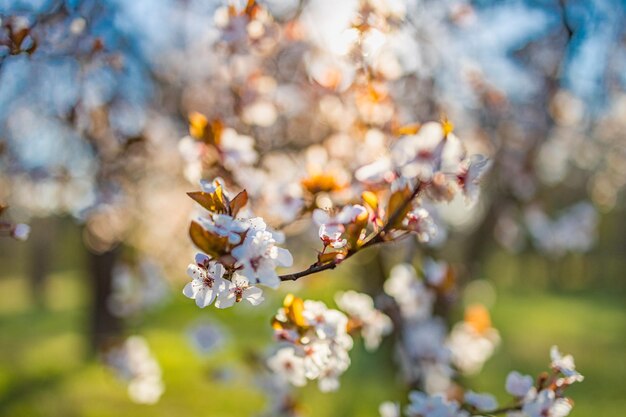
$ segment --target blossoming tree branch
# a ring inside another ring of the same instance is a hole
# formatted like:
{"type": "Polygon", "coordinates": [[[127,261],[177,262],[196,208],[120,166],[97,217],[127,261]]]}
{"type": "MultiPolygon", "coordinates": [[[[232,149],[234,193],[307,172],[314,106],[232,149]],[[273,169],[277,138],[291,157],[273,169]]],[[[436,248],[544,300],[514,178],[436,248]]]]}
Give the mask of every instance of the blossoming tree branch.
{"type": "MultiPolygon", "coordinates": [[[[478,153],[469,153],[447,118],[427,123],[406,119],[406,111],[389,88],[403,76],[401,67],[393,69],[378,60],[388,39],[409,26],[395,3],[361,1],[345,27],[327,29],[331,32],[322,34],[310,25],[317,12],[315,6],[300,8],[291,17],[274,18],[268,9],[252,0],[243,8],[232,6],[216,11],[216,23],[222,32],[215,51],[232,64],[233,74],[224,74],[225,94],[234,105],[231,111],[218,110],[210,114],[194,111],[189,114],[189,135],[180,145],[189,165],[186,173],[190,179],[215,175],[213,180],[200,179],[200,190],[188,193],[200,210],[188,229],[192,241],[200,251],[186,271],[191,279],[182,292],[202,309],[212,304],[220,310],[245,301],[255,306],[264,301],[262,286],[275,290],[283,281],[293,281],[338,267],[352,256],[372,246],[412,238],[425,245],[434,240],[441,229],[432,207],[462,199],[471,207],[479,198],[479,181],[491,165],[488,158],[478,153]],[[299,56],[306,70],[304,74],[293,73],[291,84],[312,97],[310,113],[331,118],[345,106],[357,110],[322,147],[313,141],[300,148],[268,150],[265,143],[239,131],[253,132],[252,126],[271,127],[277,120],[276,108],[284,105],[268,94],[278,82],[268,70],[271,60],[295,45],[304,46],[305,54],[299,56]],[[308,267],[296,272],[283,272],[295,263],[283,233],[291,224],[310,219],[317,227],[319,247],[308,267]],[[306,165],[304,174],[297,164],[306,165]]],[[[371,296],[354,291],[336,294],[337,310],[324,303],[288,295],[271,322],[278,345],[267,357],[266,366],[273,384],[301,386],[316,380],[321,391],[338,390],[341,376],[349,367],[354,335],[361,334],[368,349],[376,349],[384,337],[394,332],[402,370],[411,386],[421,389],[411,393],[404,414],[413,417],[489,415],[565,416],[573,403],[563,395],[568,386],[583,379],[575,370],[573,359],[552,348],[552,373],[534,378],[511,372],[505,384],[513,398],[510,404],[499,409],[493,396],[468,391],[459,396],[452,388],[455,373],[477,373],[499,344],[498,331],[492,327],[487,309],[479,304],[468,307],[464,319],[447,335],[446,323],[434,306],[449,301],[456,288],[454,270],[446,262],[427,259],[418,271],[409,262],[395,265],[381,290],[392,301],[378,310],[371,296]]],[[[267,415],[297,415],[287,390],[276,390],[276,406],[267,415]]],[[[385,402],[379,410],[384,417],[400,416],[400,406],[385,402]]]]}

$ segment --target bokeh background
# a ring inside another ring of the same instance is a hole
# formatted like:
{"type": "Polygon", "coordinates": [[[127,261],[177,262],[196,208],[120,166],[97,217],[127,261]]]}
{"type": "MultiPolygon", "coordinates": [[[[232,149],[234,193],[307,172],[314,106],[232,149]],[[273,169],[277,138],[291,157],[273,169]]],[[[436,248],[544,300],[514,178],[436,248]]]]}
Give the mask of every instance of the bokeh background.
{"type": "MultiPolygon", "coordinates": [[[[367,281],[385,276],[402,245],[368,251],[335,270],[280,287],[259,309],[199,310],[179,293],[187,280],[184,272],[192,251],[186,232],[192,205],[183,193],[195,189],[177,143],[187,132],[186,117],[191,110],[217,108],[232,99],[214,85],[221,60],[209,50],[217,35],[213,17],[221,2],[194,0],[140,1],[0,0],[0,202],[9,204],[9,220],[29,223],[33,231],[28,242],[0,239],[0,416],[154,416],[178,414],[201,416],[255,415],[265,406],[262,391],[253,385],[256,357],[273,341],[269,320],[287,291],[332,302],[336,290],[367,286],[367,281]],[[102,365],[96,347],[110,334],[143,334],[162,368],[166,391],[157,405],[134,405],[116,375],[102,365]],[[150,256],[149,279],[133,291],[143,294],[155,290],[154,302],[141,306],[141,314],[111,315],[109,298],[114,289],[109,278],[117,264],[138,265],[150,256]],[[198,352],[189,340],[192,327],[206,322],[220,330],[220,343],[209,352],[198,352]]],[[[396,88],[413,97],[405,103],[416,120],[437,119],[443,110],[457,124],[457,132],[490,153],[496,164],[485,182],[485,201],[469,219],[453,215],[442,257],[458,267],[464,280],[480,284],[464,294],[452,320],[462,317],[462,307],[477,295],[489,304],[494,326],[501,332],[502,344],[480,374],[463,380],[473,390],[503,393],[506,374],[513,369],[533,375],[545,369],[551,344],[573,354],[586,381],[571,390],[574,417],[616,416],[626,411],[626,227],[623,188],[626,183],[626,5],[622,0],[496,1],[413,1],[402,2],[415,28],[414,42],[405,48],[412,74],[396,88]]],[[[395,376],[391,343],[387,340],[376,353],[368,353],[357,343],[339,392],[323,395],[312,385],[298,392],[305,412],[313,416],[378,416],[378,405],[385,400],[403,401],[407,390],[395,376]]],[[[304,146],[291,137],[306,131],[316,140],[328,132],[299,118],[294,124],[256,125],[245,132],[259,138],[261,150],[304,146]]],[[[304,266],[315,243],[305,235],[291,237],[296,259],[304,266]]],[[[283,17],[309,2],[267,0],[264,4],[283,17]]]]}

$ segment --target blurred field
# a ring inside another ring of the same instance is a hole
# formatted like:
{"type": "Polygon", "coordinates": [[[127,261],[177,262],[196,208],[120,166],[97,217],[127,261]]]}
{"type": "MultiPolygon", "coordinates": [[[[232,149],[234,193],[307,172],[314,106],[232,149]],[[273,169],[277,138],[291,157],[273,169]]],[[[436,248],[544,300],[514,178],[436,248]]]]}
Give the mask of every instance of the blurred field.
{"type": "MultiPolygon", "coordinates": [[[[124,384],[88,354],[85,332],[89,318],[89,300],[84,272],[75,252],[65,248],[78,239],[70,233],[67,238],[53,273],[46,285],[46,309],[33,308],[24,272],[14,259],[3,258],[4,272],[0,277],[0,416],[154,416],[246,416],[261,412],[265,399],[252,383],[253,373],[245,364],[252,353],[260,353],[272,341],[268,319],[279,304],[283,293],[271,294],[261,309],[241,308],[220,311],[211,308],[200,310],[178,293],[186,281],[182,273],[173,285],[173,294],[167,305],[129,325],[129,333],[136,331],[145,336],[163,369],[166,392],[156,406],[135,405],[127,397],[124,384]],[[224,322],[230,333],[228,344],[212,356],[202,358],[192,350],[185,333],[185,327],[202,317],[224,322]]],[[[623,382],[626,375],[626,314],[623,291],[590,290],[587,285],[577,289],[546,289],[547,283],[533,280],[545,265],[542,261],[516,260],[510,255],[495,251],[484,267],[484,276],[497,284],[498,297],[492,312],[495,325],[501,332],[503,344],[480,376],[465,378],[471,388],[503,394],[505,373],[513,369],[533,374],[547,368],[549,347],[555,343],[564,351],[574,354],[578,367],[587,379],[570,391],[577,405],[571,415],[575,417],[605,417],[621,415],[620,410],[626,410],[626,390],[623,382]]],[[[310,417],[377,416],[378,405],[385,400],[403,401],[407,396],[399,380],[394,383],[390,344],[385,343],[376,354],[365,353],[359,340],[352,352],[352,366],[342,379],[342,390],[333,394],[321,394],[313,384],[299,394],[310,417]]],[[[348,287],[348,273],[339,270],[297,290],[301,295],[331,300],[333,288],[348,287]]],[[[15,250],[16,259],[23,259],[26,250],[22,247],[15,250]]],[[[577,265],[575,260],[563,267],[565,272],[577,265]]]]}

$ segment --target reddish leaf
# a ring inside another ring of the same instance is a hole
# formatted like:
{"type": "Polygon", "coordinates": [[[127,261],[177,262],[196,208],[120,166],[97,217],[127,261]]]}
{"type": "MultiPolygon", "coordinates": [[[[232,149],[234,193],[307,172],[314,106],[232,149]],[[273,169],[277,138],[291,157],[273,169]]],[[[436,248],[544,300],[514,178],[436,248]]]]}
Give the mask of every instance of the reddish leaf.
{"type": "Polygon", "coordinates": [[[401,226],[402,222],[411,208],[411,204],[407,204],[406,200],[410,198],[411,192],[408,188],[404,188],[393,193],[390,197],[387,209],[387,222],[393,222],[388,226],[391,228],[397,228],[401,226]]]}
{"type": "Polygon", "coordinates": [[[196,192],[190,192],[186,194],[189,196],[203,207],[209,211],[222,214],[228,212],[224,202],[217,193],[207,193],[200,191],[196,192]]]}
{"type": "Polygon", "coordinates": [[[199,249],[213,258],[217,258],[224,254],[228,242],[227,238],[216,235],[203,228],[199,223],[192,221],[190,225],[189,234],[192,241],[199,249]]]}
{"type": "Polygon", "coordinates": [[[243,190],[233,198],[229,205],[230,211],[231,216],[236,217],[237,213],[246,205],[248,200],[248,196],[246,190],[243,190]]]}

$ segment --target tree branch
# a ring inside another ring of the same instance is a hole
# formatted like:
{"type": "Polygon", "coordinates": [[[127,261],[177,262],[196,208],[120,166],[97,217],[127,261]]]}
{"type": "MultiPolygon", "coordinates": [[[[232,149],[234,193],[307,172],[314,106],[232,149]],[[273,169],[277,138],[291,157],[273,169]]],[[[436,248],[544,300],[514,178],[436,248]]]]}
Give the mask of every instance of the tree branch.
{"type": "Polygon", "coordinates": [[[304,270],[299,272],[279,276],[281,281],[294,281],[302,277],[310,275],[327,270],[333,269],[339,264],[352,256],[361,250],[379,243],[385,242],[385,236],[411,202],[425,187],[429,183],[423,182],[419,182],[414,188],[411,194],[396,210],[389,218],[385,226],[372,237],[356,249],[349,250],[345,257],[338,259],[332,261],[324,264],[314,263],[304,270]]]}

